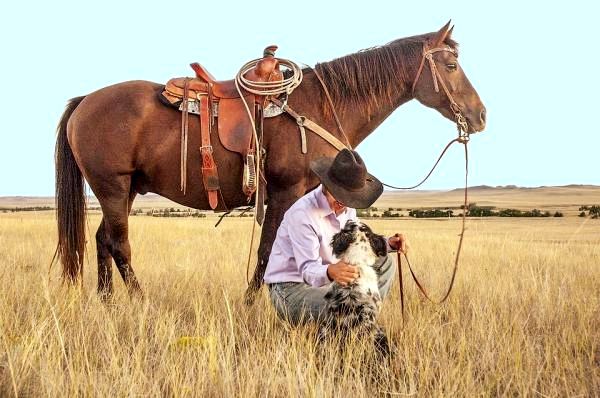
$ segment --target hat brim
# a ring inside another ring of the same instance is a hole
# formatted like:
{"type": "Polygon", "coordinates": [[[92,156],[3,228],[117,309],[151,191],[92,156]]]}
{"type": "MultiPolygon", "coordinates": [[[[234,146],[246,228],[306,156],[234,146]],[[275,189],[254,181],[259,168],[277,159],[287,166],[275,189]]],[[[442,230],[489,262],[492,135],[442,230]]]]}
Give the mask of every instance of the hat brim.
{"type": "Polygon", "coordinates": [[[370,207],[381,195],[383,191],[383,184],[375,177],[367,172],[365,187],[359,190],[348,190],[338,184],[329,177],[328,172],[333,163],[334,158],[321,158],[311,162],[310,166],[311,170],[315,173],[322,183],[333,196],[338,201],[351,208],[362,209],[370,207]]]}

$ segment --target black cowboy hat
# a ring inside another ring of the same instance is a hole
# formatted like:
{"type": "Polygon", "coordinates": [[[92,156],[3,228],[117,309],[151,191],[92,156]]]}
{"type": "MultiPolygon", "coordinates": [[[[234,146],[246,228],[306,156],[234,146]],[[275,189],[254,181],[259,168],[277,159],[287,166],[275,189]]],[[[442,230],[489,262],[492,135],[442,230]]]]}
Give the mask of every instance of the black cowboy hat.
{"type": "Polygon", "coordinates": [[[321,182],[333,196],[337,200],[347,206],[353,208],[368,208],[377,200],[383,191],[383,186],[381,182],[372,175],[368,173],[365,165],[362,159],[357,152],[348,149],[344,149],[339,152],[335,158],[324,157],[311,162],[310,167],[313,172],[317,175],[321,182]]]}

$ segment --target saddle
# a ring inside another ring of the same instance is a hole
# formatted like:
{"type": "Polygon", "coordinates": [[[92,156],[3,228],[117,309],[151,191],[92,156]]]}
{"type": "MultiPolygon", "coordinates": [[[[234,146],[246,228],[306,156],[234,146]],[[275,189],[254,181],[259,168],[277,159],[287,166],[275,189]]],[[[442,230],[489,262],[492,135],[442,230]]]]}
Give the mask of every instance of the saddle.
{"type": "MultiPolygon", "coordinates": [[[[241,155],[244,161],[244,176],[241,188],[249,200],[259,182],[265,184],[263,179],[256,175],[255,155],[258,150],[256,140],[252,138],[254,134],[253,123],[256,130],[258,142],[262,142],[262,127],[266,107],[271,106],[268,95],[261,95],[259,91],[250,92],[241,87],[236,87],[236,80],[217,81],[209,71],[198,63],[192,63],[191,66],[195,73],[195,78],[183,77],[170,79],[159,94],[159,99],[165,104],[179,109],[182,113],[181,190],[185,192],[188,122],[188,113],[200,115],[200,129],[203,184],[207,192],[210,206],[214,210],[217,206],[220,187],[217,167],[213,157],[213,143],[216,135],[226,149],[241,155]]],[[[277,46],[268,46],[263,53],[263,57],[256,62],[255,66],[243,73],[243,78],[255,82],[279,82],[283,80],[283,74],[279,67],[279,60],[274,56],[277,46]]],[[[257,212],[264,202],[264,189],[260,189],[261,198],[256,198],[257,212]]],[[[275,117],[275,112],[270,113],[275,117]]]]}

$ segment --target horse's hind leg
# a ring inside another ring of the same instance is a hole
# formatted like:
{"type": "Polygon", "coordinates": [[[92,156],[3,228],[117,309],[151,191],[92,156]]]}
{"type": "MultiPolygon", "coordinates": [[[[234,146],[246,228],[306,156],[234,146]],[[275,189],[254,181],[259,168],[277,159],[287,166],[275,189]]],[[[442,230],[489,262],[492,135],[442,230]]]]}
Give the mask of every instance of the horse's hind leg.
{"type": "MultiPolygon", "coordinates": [[[[106,196],[99,199],[103,213],[103,221],[98,231],[99,233],[103,230],[102,238],[103,247],[108,249],[108,251],[114,260],[120,274],[124,281],[130,295],[141,295],[141,289],[131,265],[131,250],[128,238],[128,217],[135,194],[129,191],[129,185],[130,177],[122,176],[118,179],[127,178],[127,190],[122,190],[119,195],[106,196]]],[[[110,267],[110,261],[106,261],[105,253],[98,250],[98,256],[99,262],[98,267],[98,289],[100,293],[112,293],[112,273],[110,267]]]]}
{"type": "MultiPolygon", "coordinates": [[[[110,238],[107,232],[105,218],[103,217],[98,228],[96,235],[97,258],[98,270],[98,293],[101,298],[105,300],[112,297],[113,291],[112,258],[110,247],[110,238]]],[[[129,196],[128,207],[128,215],[135,197],[135,192],[131,192],[129,196]]]]}
{"type": "Polygon", "coordinates": [[[101,221],[98,229],[96,235],[97,260],[98,266],[98,294],[103,299],[107,299],[111,297],[113,293],[112,264],[112,259],[109,247],[109,240],[105,226],[105,220],[104,217],[101,221]]]}

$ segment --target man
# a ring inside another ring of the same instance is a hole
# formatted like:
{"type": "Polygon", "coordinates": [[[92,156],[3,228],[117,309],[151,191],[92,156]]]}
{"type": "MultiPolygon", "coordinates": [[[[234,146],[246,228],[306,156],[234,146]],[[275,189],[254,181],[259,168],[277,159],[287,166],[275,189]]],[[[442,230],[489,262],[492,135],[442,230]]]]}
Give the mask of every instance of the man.
{"type": "MultiPolygon", "coordinates": [[[[325,307],[324,297],[333,281],[343,284],[352,283],[359,275],[356,267],[339,260],[334,256],[330,245],[333,235],[341,230],[348,220],[357,220],[355,208],[369,208],[383,192],[383,187],[380,181],[368,173],[363,161],[357,152],[344,149],[334,158],[322,158],[311,163],[311,169],[319,178],[321,185],[301,198],[288,209],[278,230],[269,259],[264,279],[269,288],[270,297],[279,317],[294,325],[307,321],[317,320],[325,307]]],[[[396,267],[389,255],[379,258],[380,275],[378,283],[382,300],[387,295],[392,284],[396,267]]],[[[388,251],[399,250],[405,252],[407,247],[405,236],[396,234],[388,239],[388,251]]]]}

